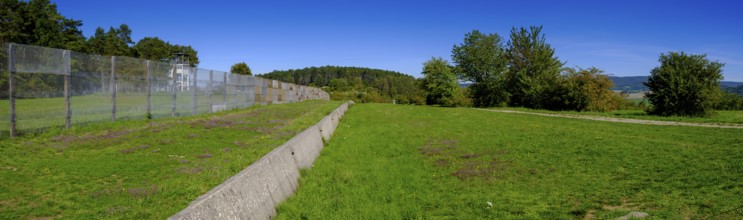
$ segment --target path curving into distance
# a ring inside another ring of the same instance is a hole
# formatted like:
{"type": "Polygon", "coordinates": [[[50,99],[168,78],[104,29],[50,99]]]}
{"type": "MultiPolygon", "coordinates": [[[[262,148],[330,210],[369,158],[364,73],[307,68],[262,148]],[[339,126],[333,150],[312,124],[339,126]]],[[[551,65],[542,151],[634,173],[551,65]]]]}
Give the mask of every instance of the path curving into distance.
{"type": "Polygon", "coordinates": [[[743,129],[743,125],[731,125],[708,123],[699,123],[683,122],[665,121],[649,120],[639,119],[621,118],[598,116],[576,115],[551,114],[547,113],[526,112],[522,111],[511,110],[489,109],[484,109],[472,108],[477,110],[506,113],[527,114],[532,115],[536,115],[548,117],[552,117],[569,118],[590,120],[622,123],[639,124],[653,125],[676,126],[702,127],[717,128],[722,128],[743,129]]]}

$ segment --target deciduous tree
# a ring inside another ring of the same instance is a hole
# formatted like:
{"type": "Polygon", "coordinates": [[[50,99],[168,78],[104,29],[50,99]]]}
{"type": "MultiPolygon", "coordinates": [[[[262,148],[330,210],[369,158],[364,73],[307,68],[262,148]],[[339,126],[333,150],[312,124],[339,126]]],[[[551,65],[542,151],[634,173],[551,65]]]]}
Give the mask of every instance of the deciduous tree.
{"type": "Polygon", "coordinates": [[[714,61],[709,61],[705,55],[701,55],[687,54],[683,52],[670,52],[667,54],[661,54],[659,60],[660,66],[651,70],[651,75],[649,79],[645,84],[650,91],[646,96],[653,106],[648,111],[649,114],[665,116],[677,115],[684,116],[704,116],[710,114],[714,105],[716,104],[721,95],[719,82],[722,78],[722,68],[724,64],[714,61]]]}
{"type": "Polygon", "coordinates": [[[554,56],[554,50],[546,41],[544,34],[541,33],[542,26],[532,26],[528,29],[522,27],[518,29],[514,27],[511,31],[508,44],[507,57],[509,70],[506,75],[507,81],[507,88],[510,95],[509,106],[521,106],[531,108],[543,108],[549,98],[547,94],[552,88],[557,80],[563,64],[558,58],[554,56]]]}
{"type": "Polygon", "coordinates": [[[498,106],[508,101],[508,94],[504,87],[504,75],[507,69],[504,49],[501,38],[498,34],[484,34],[477,30],[466,34],[463,43],[458,45],[454,45],[452,51],[452,59],[456,66],[456,72],[460,79],[473,83],[470,87],[473,98],[473,105],[480,107],[498,106]]]}
{"type": "Polygon", "coordinates": [[[245,62],[240,62],[231,66],[231,70],[230,72],[234,74],[248,75],[252,75],[251,69],[248,66],[245,62]]]}
{"type": "Polygon", "coordinates": [[[437,104],[447,106],[456,106],[457,104],[454,96],[458,94],[459,85],[456,78],[452,71],[448,62],[441,58],[432,58],[425,62],[422,71],[423,76],[422,89],[428,92],[426,103],[430,105],[437,104]]]}

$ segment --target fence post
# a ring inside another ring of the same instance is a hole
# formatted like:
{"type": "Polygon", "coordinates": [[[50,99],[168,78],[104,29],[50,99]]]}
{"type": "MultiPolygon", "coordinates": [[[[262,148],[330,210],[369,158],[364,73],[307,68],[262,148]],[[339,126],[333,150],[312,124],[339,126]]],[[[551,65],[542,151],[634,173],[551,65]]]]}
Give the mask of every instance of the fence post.
{"type": "MultiPolygon", "coordinates": [[[[193,105],[192,114],[195,115],[197,114],[197,86],[198,80],[197,82],[198,71],[196,70],[197,71],[192,71],[193,73],[193,86],[192,91],[193,105]]],[[[191,68],[188,69],[191,70],[191,68]]]]}
{"type": "MultiPolygon", "coordinates": [[[[250,99],[250,94],[248,91],[248,89],[250,86],[249,82],[254,82],[254,77],[251,81],[252,76],[245,76],[245,79],[243,83],[244,84],[243,89],[244,90],[246,94],[245,99],[245,106],[247,107],[251,105],[249,101],[250,99]]],[[[255,89],[253,87],[253,92],[254,94],[255,93],[255,89]]],[[[253,94],[253,99],[255,95],[253,94]]]]}
{"type": "Polygon", "coordinates": [[[14,77],[16,69],[15,68],[15,49],[16,45],[14,43],[10,43],[8,47],[8,60],[7,60],[9,76],[8,80],[9,92],[8,90],[10,109],[10,120],[9,137],[13,139],[16,135],[16,109],[14,93],[15,80],[14,77]]]}
{"type": "Polygon", "coordinates": [[[116,92],[117,88],[116,83],[116,76],[115,72],[116,60],[116,56],[112,56],[111,59],[111,76],[109,88],[111,92],[112,102],[112,108],[111,121],[115,121],[116,119],[116,92]]]}
{"type": "Polygon", "coordinates": [[[207,86],[209,99],[209,112],[212,113],[213,113],[213,103],[212,99],[213,91],[212,93],[213,87],[212,89],[213,77],[213,72],[214,71],[210,70],[209,75],[209,81],[207,86]]]}
{"type": "Polygon", "coordinates": [[[146,83],[147,87],[146,94],[146,115],[147,119],[152,119],[151,108],[151,87],[152,89],[151,82],[151,77],[152,79],[150,66],[152,61],[148,60],[146,62],[146,83]]]}
{"type": "Polygon", "coordinates": [[[226,102],[228,90],[227,81],[227,74],[225,71],[223,74],[223,84],[224,88],[223,101],[224,106],[225,104],[225,109],[227,105],[227,100],[226,102]]]}
{"type": "Polygon", "coordinates": [[[177,105],[176,101],[177,91],[177,64],[173,64],[172,71],[172,90],[173,88],[172,95],[172,111],[171,113],[172,117],[177,117],[177,113],[176,111],[177,105]]]}
{"type": "Polygon", "coordinates": [[[233,95],[232,93],[233,100],[232,98],[233,108],[239,108],[240,106],[237,98],[239,93],[238,91],[242,91],[242,89],[239,89],[237,88],[241,88],[241,86],[244,82],[244,76],[239,76],[233,75],[232,77],[233,79],[237,78],[237,83],[233,82],[233,84],[231,85],[233,89],[233,95]]]}
{"type": "Polygon", "coordinates": [[[65,128],[67,129],[71,128],[71,114],[72,112],[70,102],[70,77],[71,73],[70,60],[70,50],[63,50],[63,69],[64,87],[65,109],[65,128]]]}

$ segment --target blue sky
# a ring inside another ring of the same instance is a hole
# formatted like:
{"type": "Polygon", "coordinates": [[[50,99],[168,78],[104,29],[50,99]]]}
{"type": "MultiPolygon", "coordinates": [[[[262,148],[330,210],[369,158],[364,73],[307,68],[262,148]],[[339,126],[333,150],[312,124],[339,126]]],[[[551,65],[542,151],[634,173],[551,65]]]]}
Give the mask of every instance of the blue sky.
{"type": "Polygon", "coordinates": [[[367,67],[397,71],[419,78],[423,62],[435,56],[450,59],[452,45],[461,43],[465,34],[475,29],[488,33],[497,33],[506,39],[512,27],[543,25],[547,40],[556,50],[556,55],[570,66],[597,67],[615,76],[649,75],[649,71],[658,64],[658,55],[670,51],[681,51],[698,54],[707,54],[710,59],[726,63],[723,72],[726,81],[743,81],[743,1],[650,1],[601,1],[469,1],[465,0],[453,1],[265,1],[204,1],[138,0],[116,1],[84,0],[52,0],[64,16],[83,21],[83,33],[89,37],[98,26],[106,28],[125,23],[132,29],[134,40],[154,36],[176,44],[192,45],[199,53],[202,68],[228,70],[235,62],[246,62],[255,73],[327,65],[367,67]]]}

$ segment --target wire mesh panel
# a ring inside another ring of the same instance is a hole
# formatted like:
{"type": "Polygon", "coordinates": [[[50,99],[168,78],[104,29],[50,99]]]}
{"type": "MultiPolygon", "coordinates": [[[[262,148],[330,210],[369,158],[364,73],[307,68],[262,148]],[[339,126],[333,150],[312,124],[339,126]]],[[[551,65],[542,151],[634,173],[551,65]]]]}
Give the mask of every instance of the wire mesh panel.
{"type": "Polygon", "coordinates": [[[242,87],[245,92],[245,106],[243,107],[249,107],[253,105],[255,105],[256,101],[255,96],[256,98],[256,94],[255,92],[257,87],[256,86],[256,77],[250,76],[245,76],[245,83],[242,87]]]}
{"type": "Polygon", "coordinates": [[[253,79],[254,87],[254,104],[260,105],[261,104],[262,104],[263,91],[262,78],[258,77],[254,77],[253,79]]]}
{"type": "Polygon", "coordinates": [[[148,91],[147,82],[147,71],[146,60],[127,57],[115,57],[114,62],[114,80],[112,80],[112,87],[115,91],[115,95],[116,119],[141,119],[147,117],[146,112],[147,102],[146,95],[148,91]]]}
{"type": "Polygon", "coordinates": [[[211,109],[210,104],[210,91],[211,87],[210,78],[210,70],[197,68],[196,71],[195,81],[196,83],[195,87],[196,91],[195,95],[196,105],[196,113],[199,114],[205,113],[209,113],[211,109]]]}
{"type": "Polygon", "coordinates": [[[231,74],[226,72],[195,68],[185,64],[173,64],[126,57],[100,56],[49,48],[17,44],[3,44],[0,50],[0,130],[0,138],[7,137],[12,127],[12,115],[14,115],[18,133],[31,132],[48,128],[108,120],[156,118],[207,113],[236,108],[242,108],[258,104],[286,103],[305,100],[311,98],[325,98],[327,94],[318,89],[250,76],[231,74]],[[11,107],[11,100],[15,100],[15,108],[11,107]]]}
{"type": "Polygon", "coordinates": [[[227,108],[227,97],[226,76],[227,72],[217,71],[213,71],[212,85],[211,94],[212,94],[211,98],[212,102],[211,103],[211,112],[216,112],[228,109],[227,108]]]}
{"type": "MultiPolygon", "coordinates": [[[[178,89],[178,79],[181,79],[181,84],[184,77],[180,76],[183,72],[179,72],[175,69],[173,64],[168,63],[151,61],[149,64],[149,70],[150,116],[152,118],[156,118],[171,117],[173,108],[173,91],[178,89]],[[174,82],[173,78],[175,75],[176,81],[174,82]]],[[[189,109],[185,109],[190,102],[180,97],[176,97],[176,108],[179,115],[190,113],[189,109]]],[[[188,81],[188,76],[184,78],[188,81]]],[[[183,93],[181,92],[175,95],[183,93]]]]}
{"type": "Polygon", "coordinates": [[[262,78],[260,79],[261,85],[261,89],[260,104],[266,105],[264,104],[271,104],[268,102],[270,95],[269,84],[269,80],[263,79],[262,78]]]}
{"type": "Polygon", "coordinates": [[[71,95],[70,102],[72,110],[72,115],[71,119],[74,124],[78,124],[99,121],[110,120],[112,109],[112,99],[110,87],[111,85],[111,58],[107,56],[90,55],[76,52],[71,52],[71,74],[70,83],[71,95]]]}
{"type": "Polygon", "coordinates": [[[8,50],[10,45],[3,42],[0,46],[0,139],[6,137],[9,133],[10,122],[9,101],[9,96],[8,79],[9,75],[8,68],[8,50]]]}
{"type": "Polygon", "coordinates": [[[63,50],[50,48],[27,45],[22,45],[16,44],[14,52],[15,68],[16,72],[21,73],[34,73],[53,74],[62,75],[66,64],[62,58],[63,54],[63,50]]]}
{"type": "Polygon", "coordinates": [[[250,81],[251,76],[235,74],[228,74],[227,83],[226,81],[228,95],[227,100],[228,98],[227,108],[230,109],[238,108],[242,108],[250,106],[253,99],[253,95],[254,89],[248,85],[253,82],[250,81]]]}
{"type": "Polygon", "coordinates": [[[194,113],[194,105],[199,101],[194,99],[194,94],[196,87],[195,88],[197,77],[197,71],[195,67],[192,67],[187,64],[176,64],[175,66],[176,72],[181,75],[176,75],[176,102],[176,109],[177,115],[189,115],[198,114],[198,112],[194,113]]]}
{"type": "Polygon", "coordinates": [[[14,53],[10,54],[14,59],[15,73],[13,77],[14,82],[14,91],[13,95],[16,99],[16,111],[15,111],[17,126],[18,131],[34,131],[50,127],[63,126],[65,123],[65,101],[63,97],[64,93],[64,72],[66,65],[63,64],[65,60],[63,56],[64,50],[24,45],[16,45],[14,49],[14,53]]]}

